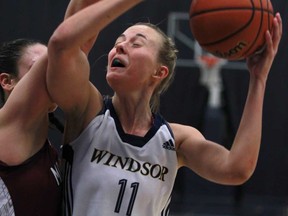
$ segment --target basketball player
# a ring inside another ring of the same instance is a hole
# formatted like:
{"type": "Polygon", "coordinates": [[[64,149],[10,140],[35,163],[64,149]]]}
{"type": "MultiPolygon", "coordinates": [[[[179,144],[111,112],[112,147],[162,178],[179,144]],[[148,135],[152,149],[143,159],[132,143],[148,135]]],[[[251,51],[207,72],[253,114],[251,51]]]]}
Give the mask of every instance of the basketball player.
{"type": "Polygon", "coordinates": [[[139,2],[141,0],[102,0],[82,10],[63,22],[56,30],[50,39],[48,47],[49,56],[47,82],[50,95],[64,111],[67,119],[66,124],[64,153],[65,165],[65,203],[66,215],[133,215],[142,216],[167,215],[170,196],[178,168],[186,166],[204,178],[216,183],[228,185],[238,185],[247,181],[255,169],[260,145],[263,101],[267,77],[277,51],[282,32],[282,26],[279,13],[274,19],[273,34],[266,32],[267,48],[263,54],[246,59],[250,74],[250,84],[246,104],[239,129],[231,149],[226,149],[221,145],[205,139],[199,131],[190,126],[166,122],[156,110],[159,96],[168,86],[173,76],[176,60],[176,49],[171,40],[153,24],[139,23],[130,27],[120,34],[108,55],[108,62],[106,78],[108,83],[115,92],[112,97],[104,97],[89,80],[90,67],[87,56],[97,35],[113,20],[139,2]]]}
{"type": "MultiPolygon", "coordinates": [[[[58,166],[58,156],[56,150],[52,147],[47,138],[48,128],[49,123],[48,114],[54,111],[56,106],[51,100],[46,89],[47,50],[46,46],[37,41],[24,39],[19,39],[4,43],[0,47],[0,68],[1,98],[4,104],[0,110],[0,216],[56,216],[60,215],[62,198],[61,179],[58,166]]],[[[66,17],[87,5],[96,1],[86,0],[72,0],[67,11],[66,17]]]]}

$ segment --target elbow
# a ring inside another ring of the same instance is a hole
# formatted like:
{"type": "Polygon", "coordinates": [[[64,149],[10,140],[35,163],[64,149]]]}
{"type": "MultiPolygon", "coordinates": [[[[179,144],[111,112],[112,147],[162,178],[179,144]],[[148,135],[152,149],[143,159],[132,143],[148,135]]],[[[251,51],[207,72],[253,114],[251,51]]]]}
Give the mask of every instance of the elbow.
{"type": "Polygon", "coordinates": [[[239,173],[235,176],[233,178],[234,185],[241,185],[247,182],[251,177],[253,173],[254,172],[246,172],[248,171],[239,173]]]}
{"type": "Polygon", "coordinates": [[[233,185],[241,185],[245,183],[250,179],[253,174],[255,170],[255,165],[251,163],[252,164],[241,166],[239,166],[233,169],[230,176],[231,181],[233,185]]]}
{"type": "MultiPolygon", "coordinates": [[[[52,36],[50,38],[48,44],[48,50],[56,51],[58,52],[69,48],[69,33],[65,26],[61,25],[54,31],[54,32],[52,36]]],[[[53,53],[55,53],[54,51],[53,53]]]]}

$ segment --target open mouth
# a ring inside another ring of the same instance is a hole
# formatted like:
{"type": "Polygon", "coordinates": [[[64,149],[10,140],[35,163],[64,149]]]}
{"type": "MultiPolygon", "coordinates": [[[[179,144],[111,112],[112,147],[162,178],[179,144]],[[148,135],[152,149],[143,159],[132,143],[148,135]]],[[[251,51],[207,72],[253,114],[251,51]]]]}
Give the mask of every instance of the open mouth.
{"type": "Polygon", "coordinates": [[[111,66],[114,67],[125,67],[125,66],[118,58],[114,58],[116,59],[113,59],[111,66]]]}

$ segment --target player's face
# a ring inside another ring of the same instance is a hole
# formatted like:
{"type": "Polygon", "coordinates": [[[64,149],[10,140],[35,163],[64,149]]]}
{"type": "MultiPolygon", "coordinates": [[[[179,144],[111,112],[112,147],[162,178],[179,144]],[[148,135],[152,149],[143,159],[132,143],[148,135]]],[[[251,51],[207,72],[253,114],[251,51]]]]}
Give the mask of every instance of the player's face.
{"type": "Polygon", "coordinates": [[[114,90],[121,89],[122,92],[125,89],[131,91],[136,90],[142,87],[143,88],[148,87],[151,81],[152,75],[156,73],[159,67],[158,56],[158,52],[161,45],[161,38],[159,34],[153,29],[147,26],[143,25],[136,25],[129,28],[122,34],[116,39],[115,45],[110,52],[108,58],[108,62],[107,73],[106,77],[109,84],[114,90]],[[118,85],[122,88],[117,88],[118,85]]]}

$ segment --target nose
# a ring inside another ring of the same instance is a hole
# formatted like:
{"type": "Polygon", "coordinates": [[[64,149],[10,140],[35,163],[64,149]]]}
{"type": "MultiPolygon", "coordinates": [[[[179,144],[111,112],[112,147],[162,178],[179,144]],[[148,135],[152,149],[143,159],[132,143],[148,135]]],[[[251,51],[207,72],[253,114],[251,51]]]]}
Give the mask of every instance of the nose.
{"type": "Polygon", "coordinates": [[[125,52],[124,44],[122,43],[118,43],[116,46],[116,52],[120,54],[126,53],[125,52]]]}

